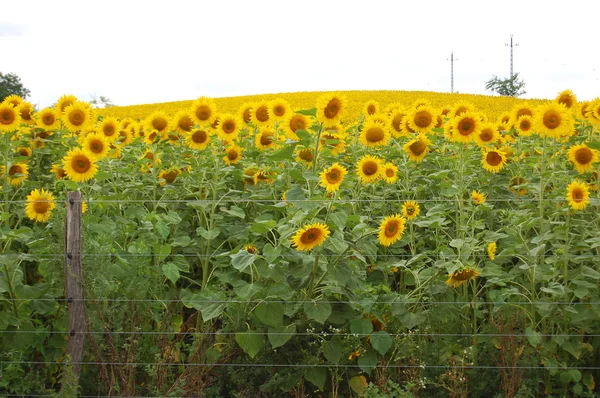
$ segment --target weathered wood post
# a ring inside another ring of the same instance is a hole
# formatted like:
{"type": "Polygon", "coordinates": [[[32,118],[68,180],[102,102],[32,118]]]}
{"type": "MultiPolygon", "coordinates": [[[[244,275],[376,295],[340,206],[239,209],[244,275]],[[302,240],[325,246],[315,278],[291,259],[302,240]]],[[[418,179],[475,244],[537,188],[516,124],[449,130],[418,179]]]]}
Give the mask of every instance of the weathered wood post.
{"type": "Polygon", "coordinates": [[[80,376],[86,325],[85,303],[83,299],[83,283],[81,263],[82,239],[81,233],[82,219],[82,204],[80,192],[69,192],[67,196],[67,208],[65,222],[65,288],[67,300],[68,316],[68,325],[69,335],[67,344],[66,355],[71,364],[70,369],[64,369],[68,373],[63,375],[62,390],[77,388],[80,376]]]}

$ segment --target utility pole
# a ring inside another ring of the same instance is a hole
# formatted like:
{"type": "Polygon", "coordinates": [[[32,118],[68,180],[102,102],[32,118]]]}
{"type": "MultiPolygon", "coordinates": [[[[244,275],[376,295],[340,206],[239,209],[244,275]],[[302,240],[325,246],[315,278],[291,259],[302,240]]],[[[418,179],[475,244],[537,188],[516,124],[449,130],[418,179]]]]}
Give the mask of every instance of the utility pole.
{"type": "Polygon", "coordinates": [[[453,52],[451,52],[451,56],[450,60],[451,64],[451,93],[455,92],[454,91],[454,76],[453,69],[454,59],[453,52]]]}
{"type": "Polygon", "coordinates": [[[510,76],[511,80],[513,76],[513,47],[516,47],[520,45],[517,43],[516,42],[513,46],[513,36],[511,33],[510,38],[510,44],[506,43],[505,42],[505,46],[510,46],[510,76]]]}

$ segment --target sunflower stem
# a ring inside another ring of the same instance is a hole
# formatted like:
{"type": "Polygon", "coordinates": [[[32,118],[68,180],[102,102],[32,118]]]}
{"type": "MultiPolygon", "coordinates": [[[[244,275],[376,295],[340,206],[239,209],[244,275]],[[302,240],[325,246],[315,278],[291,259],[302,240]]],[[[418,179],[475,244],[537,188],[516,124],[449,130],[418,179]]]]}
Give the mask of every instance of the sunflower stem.
{"type": "Polygon", "coordinates": [[[317,137],[315,145],[315,152],[313,158],[313,172],[316,171],[318,156],[319,151],[320,137],[323,130],[323,124],[321,123],[320,122],[319,127],[317,134],[317,137]]]}
{"type": "Polygon", "coordinates": [[[314,282],[318,268],[319,254],[317,254],[315,258],[315,262],[314,262],[310,280],[309,283],[307,293],[307,298],[312,300],[314,287],[314,282]]]}

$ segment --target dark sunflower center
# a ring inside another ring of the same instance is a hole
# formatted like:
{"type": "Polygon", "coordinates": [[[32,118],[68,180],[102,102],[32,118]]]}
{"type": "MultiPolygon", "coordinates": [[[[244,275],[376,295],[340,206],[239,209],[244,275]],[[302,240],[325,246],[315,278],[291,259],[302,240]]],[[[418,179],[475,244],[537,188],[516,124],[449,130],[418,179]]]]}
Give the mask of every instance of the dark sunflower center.
{"type": "Polygon", "coordinates": [[[385,172],[386,176],[391,178],[392,177],[396,174],[395,173],[393,169],[389,168],[385,170],[385,172]]]}
{"type": "Polygon", "coordinates": [[[520,116],[526,115],[529,116],[533,116],[532,111],[526,108],[523,108],[518,110],[516,116],[517,116],[517,120],[520,116]]]}
{"type": "Polygon", "coordinates": [[[188,132],[191,130],[192,124],[193,126],[191,119],[188,117],[186,116],[179,119],[178,126],[181,130],[188,132]]]}
{"type": "Polygon", "coordinates": [[[418,112],[417,112],[414,118],[414,122],[418,127],[422,128],[426,128],[431,125],[431,124],[433,120],[432,116],[429,112],[425,111],[420,111],[418,112]]]}
{"type": "Polygon", "coordinates": [[[325,117],[329,119],[331,119],[335,118],[338,114],[340,109],[340,105],[341,105],[338,99],[334,98],[328,103],[324,110],[325,117]]]}
{"type": "Polygon", "coordinates": [[[243,119],[245,123],[249,123],[251,121],[251,117],[250,108],[248,108],[243,111],[243,119]]]}
{"type": "Polygon", "coordinates": [[[375,105],[371,104],[367,107],[367,112],[370,116],[371,115],[375,114],[376,110],[376,109],[375,105]]]}
{"type": "Polygon", "coordinates": [[[210,107],[206,105],[202,105],[198,106],[195,112],[197,118],[201,121],[206,121],[210,118],[212,113],[210,107]]]}
{"type": "Polygon", "coordinates": [[[1,113],[0,114],[0,122],[3,124],[8,125],[14,122],[15,118],[15,113],[11,110],[6,110],[1,113]]]}
{"type": "Polygon", "coordinates": [[[52,125],[54,123],[55,119],[53,115],[47,114],[49,115],[45,115],[42,119],[44,123],[44,124],[48,125],[52,125]]]}
{"type": "Polygon", "coordinates": [[[17,174],[23,174],[23,170],[21,166],[17,165],[13,165],[9,170],[9,175],[12,175],[10,176],[17,174]]]}
{"type": "Polygon", "coordinates": [[[310,229],[302,235],[301,238],[302,243],[311,243],[315,241],[317,239],[318,235],[316,231],[313,230],[315,229],[310,229]]]}
{"type": "Polygon", "coordinates": [[[33,208],[36,213],[41,214],[45,214],[48,210],[50,205],[48,201],[46,200],[36,200],[33,204],[33,208]]]}
{"type": "Polygon", "coordinates": [[[228,120],[223,125],[223,131],[227,134],[232,134],[235,130],[235,122],[228,120]]]}
{"type": "Polygon", "coordinates": [[[273,141],[274,140],[274,136],[273,132],[269,132],[263,132],[261,135],[260,141],[261,145],[266,146],[270,145],[273,141]]]}
{"type": "Polygon", "coordinates": [[[365,135],[367,141],[374,143],[375,143],[379,142],[383,140],[385,136],[385,134],[382,128],[378,127],[373,127],[368,130],[365,135]]]}
{"type": "Polygon", "coordinates": [[[175,180],[177,176],[177,172],[175,171],[169,171],[163,175],[163,177],[167,183],[173,183],[175,180]]]}
{"type": "Polygon", "coordinates": [[[362,169],[363,173],[368,176],[371,176],[377,174],[378,170],[378,165],[376,162],[372,161],[368,161],[363,164],[362,169]]]}
{"type": "Polygon", "coordinates": [[[488,142],[492,140],[493,138],[493,133],[490,129],[486,129],[482,131],[480,135],[480,139],[484,142],[488,142]]]}
{"type": "Polygon", "coordinates": [[[543,123],[546,128],[550,129],[554,129],[560,126],[561,122],[561,115],[557,112],[553,110],[550,110],[545,113],[543,117],[543,123]]]}
{"type": "Polygon", "coordinates": [[[78,173],[84,173],[88,171],[91,167],[91,163],[87,157],[83,156],[77,156],[72,163],[72,166],[74,170],[78,173]]]}
{"type": "Polygon", "coordinates": [[[300,159],[304,160],[309,162],[313,160],[313,156],[311,151],[307,149],[304,149],[300,151],[298,155],[300,159]]]}
{"type": "Polygon", "coordinates": [[[274,107],[273,111],[276,116],[283,116],[285,113],[285,107],[281,106],[282,105],[278,105],[274,107]]]}
{"type": "Polygon", "coordinates": [[[573,99],[568,95],[563,95],[559,97],[558,102],[564,105],[568,108],[571,108],[573,105],[573,99]]]}
{"type": "Polygon", "coordinates": [[[486,161],[489,165],[494,166],[496,166],[502,162],[502,157],[498,153],[494,151],[490,151],[487,155],[486,157],[486,161]]]}
{"type": "Polygon", "coordinates": [[[394,129],[399,132],[401,131],[401,127],[402,119],[405,115],[401,114],[398,114],[393,118],[392,123],[394,129]]]}
{"type": "Polygon", "coordinates": [[[268,121],[269,118],[267,106],[260,106],[256,111],[256,116],[257,120],[261,122],[265,122],[268,121]]]}
{"type": "Polygon", "coordinates": [[[419,140],[409,146],[410,151],[414,154],[414,155],[419,156],[424,153],[426,149],[426,145],[423,141],[419,140]]]}
{"type": "Polygon", "coordinates": [[[83,111],[81,110],[75,110],[69,114],[69,122],[75,126],[79,126],[83,123],[85,119],[85,115],[83,111]]]}
{"type": "MultiPolygon", "coordinates": [[[[157,118],[153,120],[152,119],[152,124],[153,128],[159,131],[163,131],[168,125],[168,121],[162,118],[157,118]]],[[[112,129],[112,130],[114,134],[114,129],[112,129]]],[[[105,132],[106,134],[106,130],[105,128],[105,132]]]]}
{"type": "Polygon", "coordinates": [[[389,238],[390,237],[394,236],[398,230],[398,224],[396,220],[388,222],[385,228],[385,236],[389,238]]]}
{"type": "Polygon", "coordinates": [[[192,140],[194,143],[201,144],[207,141],[208,136],[206,132],[202,130],[197,130],[192,136],[192,140]]]}
{"type": "Polygon", "coordinates": [[[92,141],[90,144],[90,148],[92,152],[97,153],[101,153],[104,147],[103,143],[100,141],[92,141]]]}
{"type": "Polygon", "coordinates": [[[460,116],[461,114],[466,112],[467,110],[467,108],[463,106],[459,107],[455,112],[455,116],[460,116]]]}
{"type": "Polygon", "coordinates": [[[575,158],[577,163],[582,164],[589,164],[591,161],[593,157],[592,151],[588,148],[581,148],[576,151],[575,158]]]}
{"type": "Polygon", "coordinates": [[[238,156],[238,151],[234,149],[230,149],[227,154],[227,156],[230,161],[235,160],[238,156]]]}
{"type": "Polygon", "coordinates": [[[306,128],[306,124],[303,118],[298,116],[294,116],[291,120],[289,124],[290,128],[294,133],[299,129],[304,129],[306,128]]]}
{"type": "Polygon", "coordinates": [[[572,192],[572,197],[574,202],[578,203],[582,201],[584,197],[582,189],[578,188],[575,188],[572,192]]]}
{"type": "Polygon", "coordinates": [[[339,182],[341,178],[341,175],[338,170],[333,170],[327,173],[326,172],[326,177],[327,181],[331,184],[335,184],[339,182]]]}
{"type": "Polygon", "coordinates": [[[475,128],[475,121],[471,118],[465,118],[459,122],[458,127],[459,133],[464,136],[468,136],[473,133],[473,132],[475,128]]]}
{"type": "Polygon", "coordinates": [[[531,127],[531,125],[529,121],[527,120],[523,120],[522,122],[521,120],[520,126],[521,130],[526,131],[528,131],[531,127]]]}
{"type": "Polygon", "coordinates": [[[411,205],[412,206],[407,206],[406,211],[408,215],[412,215],[415,211],[415,208],[411,205]]]}

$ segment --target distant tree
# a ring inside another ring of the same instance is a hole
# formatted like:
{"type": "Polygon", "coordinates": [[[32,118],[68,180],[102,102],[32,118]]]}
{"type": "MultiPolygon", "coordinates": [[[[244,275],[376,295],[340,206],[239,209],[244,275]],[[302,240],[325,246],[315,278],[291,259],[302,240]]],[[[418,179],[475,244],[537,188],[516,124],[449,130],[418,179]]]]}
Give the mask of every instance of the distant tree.
{"type": "Polygon", "coordinates": [[[93,106],[107,108],[114,106],[114,105],[110,99],[110,98],[101,95],[97,98],[95,94],[92,94],[92,99],[90,102],[93,106]]]}
{"type": "Polygon", "coordinates": [[[525,84],[523,80],[519,80],[519,74],[515,73],[512,77],[508,78],[502,79],[494,75],[493,78],[488,81],[485,86],[486,90],[497,93],[500,95],[505,96],[517,97],[526,93],[525,89],[524,91],[525,84]]]}
{"type": "Polygon", "coordinates": [[[7,74],[0,73],[0,103],[7,97],[11,95],[17,95],[25,99],[30,95],[30,91],[24,87],[21,82],[20,77],[15,74],[11,73],[7,74]]]}

